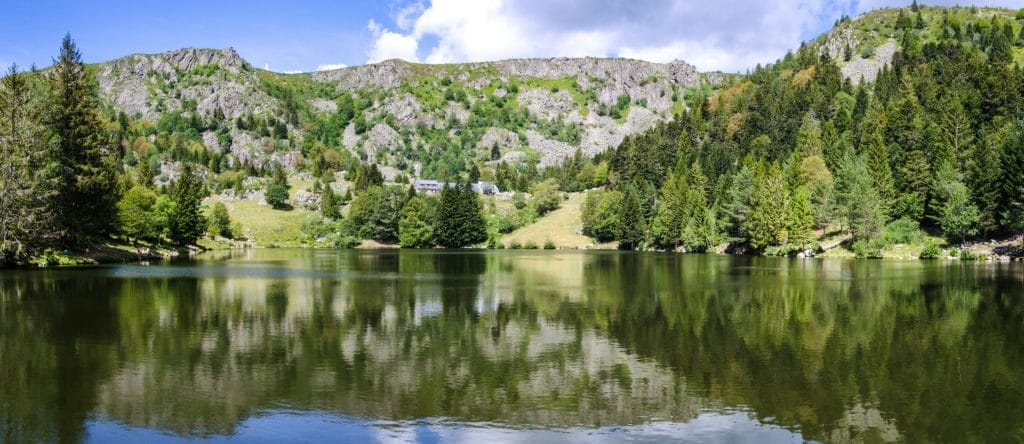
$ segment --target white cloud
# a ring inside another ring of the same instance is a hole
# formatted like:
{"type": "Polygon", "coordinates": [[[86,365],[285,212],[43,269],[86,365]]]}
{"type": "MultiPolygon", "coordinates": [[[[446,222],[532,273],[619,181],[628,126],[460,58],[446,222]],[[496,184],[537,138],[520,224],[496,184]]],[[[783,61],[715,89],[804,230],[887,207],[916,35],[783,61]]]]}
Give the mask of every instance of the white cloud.
{"type": "Polygon", "coordinates": [[[371,19],[368,24],[368,29],[374,34],[374,41],[371,47],[367,53],[367,63],[373,63],[388,59],[397,58],[414,62],[418,61],[417,53],[418,43],[417,38],[390,31],[384,28],[371,19]]]}
{"type": "MultiPolygon", "coordinates": [[[[586,56],[605,57],[620,56],[663,62],[680,59],[696,65],[701,70],[745,71],[757,64],[771,63],[828,28],[843,14],[890,5],[905,6],[910,0],[718,0],[711,2],[692,0],[431,0],[427,3],[417,2],[394,7],[395,31],[372,20],[367,24],[374,38],[366,59],[373,62],[395,57],[415,61],[421,57],[426,63],[442,63],[495,60],[526,57],[586,56]]],[[[936,3],[971,3],[971,0],[936,0],[936,3]]],[[[1006,6],[1019,0],[988,0],[1006,6]]]]}
{"type": "Polygon", "coordinates": [[[317,66],[316,71],[324,71],[341,69],[346,68],[349,66],[345,64],[322,64],[322,65],[317,66]]]}

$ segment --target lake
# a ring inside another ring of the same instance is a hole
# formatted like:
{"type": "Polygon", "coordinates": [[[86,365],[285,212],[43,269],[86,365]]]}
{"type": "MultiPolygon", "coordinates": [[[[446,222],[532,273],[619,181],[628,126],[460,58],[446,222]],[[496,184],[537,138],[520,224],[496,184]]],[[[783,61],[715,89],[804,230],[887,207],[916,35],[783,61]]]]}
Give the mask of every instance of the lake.
{"type": "Polygon", "coordinates": [[[828,260],[622,252],[480,251],[251,250],[209,253],[189,262],[62,269],[0,271],[0,441],[173,442],[188,440],[230,441],[601,442],[636,441],[693,442],[1017,442],[1024,441],[1024,264],[828,260]]]}

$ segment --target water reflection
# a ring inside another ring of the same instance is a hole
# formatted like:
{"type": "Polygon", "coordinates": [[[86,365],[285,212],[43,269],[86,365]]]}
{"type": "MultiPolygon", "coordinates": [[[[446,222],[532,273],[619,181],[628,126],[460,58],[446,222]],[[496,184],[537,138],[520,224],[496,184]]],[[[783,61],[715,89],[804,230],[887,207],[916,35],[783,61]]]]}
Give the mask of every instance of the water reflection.
{"type": "Polygon", "coordinates": [[[701,436],[838,441],[1024,441],[1024,278],[1018,265],[822,261],[624,253],[353,251],[270,250],[218,253],[194,265],[3,272],[0,279],[0,441],[140,440],[153,433],[166,438],[232,436],[243,440],[257,431],[273,434],[273,421],[309,421],[308,437],[346,423],[353,430],[403,430],[426,421],[432,433],[457,434],[479,429],[536,441],[554,432],[560,441],[585,437],[661,439],[701,436]],[[724,421],[741,425],[729,430],[707,426],[724,421]]]}

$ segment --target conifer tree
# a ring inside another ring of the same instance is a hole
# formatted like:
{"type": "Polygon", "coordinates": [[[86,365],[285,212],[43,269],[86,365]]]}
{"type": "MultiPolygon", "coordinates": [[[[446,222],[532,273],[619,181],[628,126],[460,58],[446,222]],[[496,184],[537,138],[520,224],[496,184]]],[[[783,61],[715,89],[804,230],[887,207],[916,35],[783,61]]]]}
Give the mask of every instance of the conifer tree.
{"type": "Polygon", "coordinates": [[[175,210],[170,225],[170,236],[172,241],[179,245],[192,245],[199,239],[206,230],[207,224],[200,207],[205,191],[202,184],[189,165],[185,164],[177,180],[171,188],[170,196],[175,205],[175,210]]]}
{"type": "Polygon", "coordinates": [[[788,245],[798,249],[807,249],[813,247],[815,237],[813,232],[814,220],[810,194],[806,186],[799,186],[791,193],[786,210],[788,241],[788,245]]]}
{"type": "Polygon", "coordinates": [[[1003,202],[1002,225],[1005,229],[1015,232],[1024,231],[1024,125],[1017,122],[1004,141],[1003,155],[1001,160],[1002,166],[1002,198],[1003,202]]]}
{"type": "Polygon", "coordinates": [[[883,139],[881,129],[877,126],[873,125],[863,137],[861,150],[866,156],[866,168],[872,182],[873,188],[877,191],[883,202],[893,202],[895,195],[895,191],[888,149],[883,139]]]}
{"type": "Polygon", "coordinates": [[[50,162],[51,140],[45,127],[40,124],[44,110],[39,94],[33,94],[33,87],[27,75],[18,72],[16,65],[12,65],[0,82],[0,267],[25,261],[40,250],[53,235],[51,205],[54,184],[50,162]]]}
{"type": "Polygon", "coordinates": [[[784,177],[777,163],[773,163],[765,167],[761,168],[755,178],[753,192],[750,199],[751,203],[749,216],[745,224],[745,229],[750,245],[756,249],[763,249],[769,246],[780,245],[787,236],[786,230],[787,226],[785,211],[788,206],[788,196],[784,177]]]}
{"type": "Polygon", "coordinates": [[[49,124],[56,141],[57,180],[57,192],[55,208],[56,223],[66,244],[81,244],[91,237],[108,235],[113,230],[116,217],[116,204],[119,199],[116,175],[110,153],[105,150],[95,81],[87,72],[77,47],[69,35],[65,35],[60,54],[50,73],[50,78],[53,100],[49,124]]]}
{"type": "Polygon", "coordinates": [[[321,193],[321,206],[320,208],[322,216],[329,219],[337,219],[340,215],[340,203],[337,195],[329,183],[328,183],[323,186],[321,193]]]}
{"type": "Polygon", "coordinates": [[[640,200],[640,193],[632,182],[626,185],[620,205],[619,210],[618,226],[616,230],[616,237],[619,242],[619,248],[626,250],[634,250],[641,247],[644,240],[645,222],[640,200]]]}

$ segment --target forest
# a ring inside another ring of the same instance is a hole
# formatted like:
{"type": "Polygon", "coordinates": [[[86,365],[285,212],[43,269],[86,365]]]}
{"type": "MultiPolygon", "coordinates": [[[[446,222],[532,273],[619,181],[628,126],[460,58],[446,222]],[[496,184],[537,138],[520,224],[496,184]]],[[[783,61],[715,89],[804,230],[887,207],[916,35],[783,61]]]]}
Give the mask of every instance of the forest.
{"type": "MultiPolygon", "coordinates": [[[[365,239],[412,248],[507,247],[500,238],[560,207],[566,193],[585,192],[581,223],[583,234],[620,248],[701,252],[722,251],[780,255],[809,254],[844,244],[859,257],[878,257],[893,244],[924,243],[920,258],[939,257],[940,249],[986,239],[1011,239],[1024,231],[1024,122],[1021,108],[1024,77],[1024,12],[983,13],[975,9],[913,6],[877,12],[897,51],[872,81],[844,77],[840,65],[875,50],[863,42],[836,52],[825,49],[822,36],[768,66],[759,66],[713,91],[691,91],[675,118],[591,158],[578,151],[555,166],[506,163],[495,144],[486,164],[459,153],[488,125],[475,113],[458,146],[422,153],[429,173],[455,185],[434,196],[416,194],[405,172],[386,182],[375,162],[337,147],[344,126],[353,121],[358,132],[366,131],[365,98],[342,93],[334,113],[316,117],[298,103],[304,87],[263,79],[268,92],[284,104],[278,116],[247,114],[230,120],[218,110],[206,120],[194,112],[167,112],[154,121],[122,113],[99,98],[93,67],[84,64],[74,40],[66,35],[53,67],[23,71],[12,65],[0,83],[0,265],[43,263],[54,253],[109,243],[188,247],[205,238],[231,239],[245,237],[223,202],[207,198],[228,191],[238,197],[257,188],[271,208],[283,213],[296,204],[290,179],[301,173],[311,177],[316,217],[302,224],[302,232],[320,246],[353,247],[365,239]],[[204,147],[201,134],[211,134],[223,145],[230,143],[230,128],[243,129],[301,149],[306,161],[259,166],[204,147]],[[470,185],[485,179],[510,193],[504,202],[477,194],[470,185]],[[166,161],[178,165],[172,177],[160,170],[166,161]]],[[[544,130],[565,140],[578,139],[579,127],[550,121],[544,130]]],[[[523,117],[496,101],[482,102],[494,119],[515,120],[523,117]]],[[[620,98],[613,107],[600,111],[618,118],[629,109],[629,97],[620,98]]],[[[181,82],[217,74],[218,66],[193,69],[181,82]]],[[[861,27],[860,19],[842,18],[835,27],[861,27]]],[[[426,137],[438,130],[421,128],[426,137]]]]}

